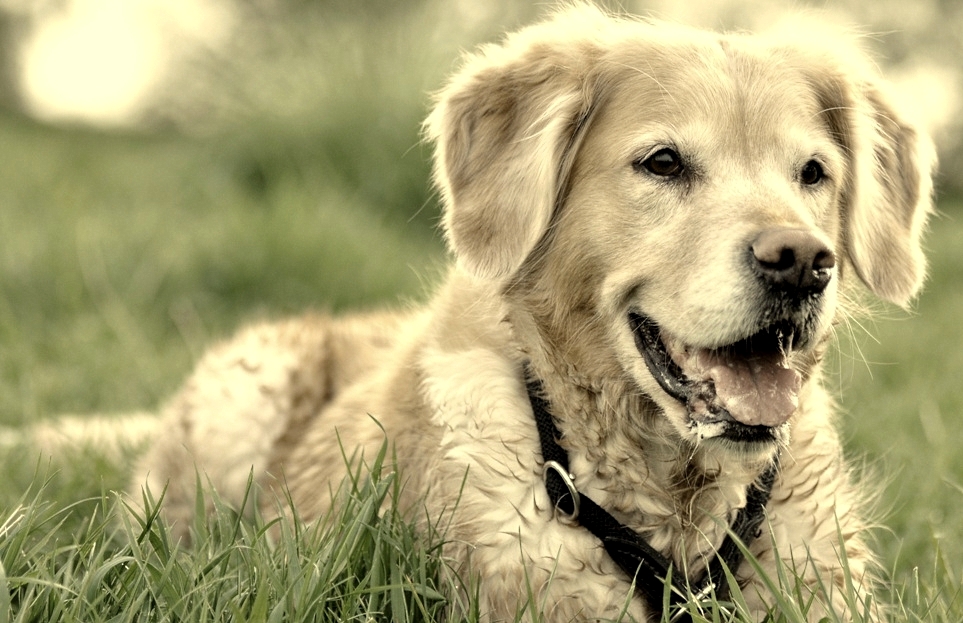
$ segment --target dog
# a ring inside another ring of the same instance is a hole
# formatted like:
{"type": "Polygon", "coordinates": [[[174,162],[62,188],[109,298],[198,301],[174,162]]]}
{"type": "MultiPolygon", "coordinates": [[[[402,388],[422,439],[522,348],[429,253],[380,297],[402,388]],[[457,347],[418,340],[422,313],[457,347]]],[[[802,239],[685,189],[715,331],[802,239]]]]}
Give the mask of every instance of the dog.
{"type": "Polygon", "coordinates": [[[926,269],[920,242],[932,204],[933,144],[891,100],[867,57],[843,36],[720,34],[609,13],[589,5],[574,5],[469,55],[437,97],[424,129],[435,149],[434,180],[444,204],[443,229],[454,262],[430,303],[422,308],[342,317],[315,316],[252,326],[208,353],[170,404],[133,481],[132,490],[166,491],[162,513],[172,525],[186,529],[194,512],[197,469],[227,502],[242,505],[252,468],[263,514],[278,514],[274,496],[289,496],[301,518],[320,518],[336,503],[332,492],[349,471],[375,457],[387,439],[403,489],[398,502],[411,518],[449,516],[445,554],[466,585],[476,586],[482,619],[511,622],[532,598],[549,621],[612,619],[659,620],[664,584],[681,604],[729,591],[715,561],[742,540],[756,562],[747,563],[740,552],[726,560],[753,615],[761,619],[775,602],[762,576],[788,564],[807,586],[826,589],[808,615],[815,621],[828,611],[845,612],[847,575],[863,600],[872,590],[873,563],[861,496],[842,454],[820,365],[835,330],[867,295],[906,307],[920,289],[926,269]],[[615,523],[622,540],[587,529],[590,506],[615,523]],[[635,553],[619,563],[620,546],[635,553]]]}

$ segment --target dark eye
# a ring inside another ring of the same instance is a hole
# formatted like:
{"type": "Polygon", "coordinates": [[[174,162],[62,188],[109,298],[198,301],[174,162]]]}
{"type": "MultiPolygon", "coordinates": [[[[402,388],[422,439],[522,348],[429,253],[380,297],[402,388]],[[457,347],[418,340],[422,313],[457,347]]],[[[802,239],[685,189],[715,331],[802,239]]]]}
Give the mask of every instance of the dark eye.
{"type": "Polygon", "coordinates": [[[635,161],[634,165],[635,169],[640,171],[644,170],[652,174],[662,177],[677,177],[682,174],[685,168],[681,157],[675,150],[668,148],[664,148],[659,150],[644,160],[635,161]]]}
{"type": "Polygon", "coordinates": [[[800,173],[800,180],[802,184],[811,186],[817,184],[824,179],[825,175],[822,167],[816,160],[811,160],[805,164],[800,173]]]}

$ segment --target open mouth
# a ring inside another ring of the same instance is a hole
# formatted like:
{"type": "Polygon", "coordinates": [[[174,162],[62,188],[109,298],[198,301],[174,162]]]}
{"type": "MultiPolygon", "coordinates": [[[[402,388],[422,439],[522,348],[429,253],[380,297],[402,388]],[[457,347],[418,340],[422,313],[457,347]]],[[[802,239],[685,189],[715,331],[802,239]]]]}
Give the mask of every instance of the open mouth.
{"type": "Polygon", "coordinates": [[[798,346],[800,331],[790,322],[784,321],[773,324],[754,334],[732,344],[712,349],[689,346],[662,331],[654,321],[633,311],[628,317],[636,344],[650,372],[665,392],[686,406],[692,428],[702,437],[719,437],[742,442],[772,442],[778,439],[776,429],[788,421],[797,408],[800,376],[790,365],[790,356],[794,347],[798,346]]]}

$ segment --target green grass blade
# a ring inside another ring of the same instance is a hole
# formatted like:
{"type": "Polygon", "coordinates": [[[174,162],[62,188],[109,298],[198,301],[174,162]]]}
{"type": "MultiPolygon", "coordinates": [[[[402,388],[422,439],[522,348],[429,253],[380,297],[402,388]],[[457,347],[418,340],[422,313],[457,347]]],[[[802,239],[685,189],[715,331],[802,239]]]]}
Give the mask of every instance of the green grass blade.
{"type": "Polygon", "coordinates": [[[10,588],[7,580],[7,576],[1,560],[0,563],[0,623],[10,623],[12,611],[10,592],[10,588]]]}

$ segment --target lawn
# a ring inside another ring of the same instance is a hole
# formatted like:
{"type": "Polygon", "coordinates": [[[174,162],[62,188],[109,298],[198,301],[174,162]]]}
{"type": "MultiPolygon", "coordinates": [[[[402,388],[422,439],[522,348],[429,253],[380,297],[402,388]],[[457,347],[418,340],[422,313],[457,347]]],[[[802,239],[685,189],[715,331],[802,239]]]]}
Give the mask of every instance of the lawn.
{"type": "MultiPolygon", "coordinates": [[[[118,413],[156,409],[181,382],[203,349],[247,321],[313,310],[343,311],[427,297],[445,261],[436,227],[438,207],[428,187],[428,149],[419,144],[418,123],[425,110],[420,94],[380,107],[370,98],[353,106],[349,95],[321,121],[263,119],[209,133],[107,133],[39,125],[13,113],[0,114],[0,381],[0,425],[12,430],[65,413],[118,413]]],[[[319,527],[293,526],[273,545],[261,524],[238,521],[226,508],[210,522],[196,525],[199,546],[190,556],[173,546],[162,524],[107,521],[117,502],[111,492],[124,485],[124,463],[85,453],[52,463],[7,440],[0,448],[0,621],[203,620],[313,620],[365,619],[434,620],[441,610],[435,538],[420,537],[390,515],[378,519],[373,509],[394,490],[391,477],[348,484],[355,502],[328,523],[354,530],[327,532],[319,527]]],[[[928,238],[932,278],[910,313],[887,307],[839,328],[840,345],[830,364],[842,407],[840,420],[850,458],[866,466],[865,488],[879,498],[878,551],[895,588],[883,600],[893,604],[894,620],[963,621],[963,527],[963,387],[963,203],[944,198],[928,238]]]]}

